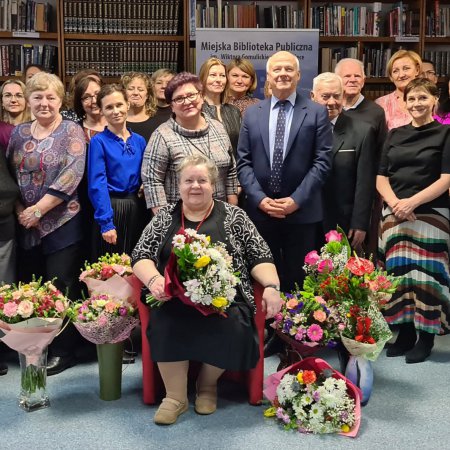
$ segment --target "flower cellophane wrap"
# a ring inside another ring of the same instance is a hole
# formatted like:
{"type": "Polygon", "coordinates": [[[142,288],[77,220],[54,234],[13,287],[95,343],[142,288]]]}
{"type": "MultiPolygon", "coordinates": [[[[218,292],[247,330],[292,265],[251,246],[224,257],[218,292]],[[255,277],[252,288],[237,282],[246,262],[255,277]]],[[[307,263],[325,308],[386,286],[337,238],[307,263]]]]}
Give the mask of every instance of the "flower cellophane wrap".
{"type": "Polygon", "coordinates": [[[268,376],[264,381],[264,387],[263,394],[269,401],[273,402],[277,394],[277,388],[284,375],[288,373],[295,373],[301,370],[311,370],[320,373],[327,369],[332,370],[334,378],[341,379],[345,381],[347,388],[348,395],[355,400],[355,422],[352,428],[347,432],[339,432],[338,434],[350,437],[356,437],[360,426],[361,418],[361,391],[343,375],[334,369],[325,361],[319,358],[309,357],[311,358],[306,358],[280,371],[268,376]]]}
{"type": "Polygon", "coordinates": [[[360,342],[342,335],[341,338],[342,343],[350,354],[354,356],[362,357],[370,361],[375,361],[378,357],[386,344],[393,336],[391,331],[387,323],[382,314],[378,309],[372,307],[368,309],[367,315],[372,321],[373,326],[376,327],[376,334],[378,338],[374,344],[360,342]]]}
{"type": "Polygon", "coordinates": [[[139,318],[130,316],[121,317],[113,316],[104,314],[105,321],[102,325],[97,321],[93,321],[84,323],[78,322],[74,322],[75,327],[85,339],[95,344],[118,343],[129,338],[131,331],[139,324],[139,318]]]}
{"type": "MultiPolygon", "coordinates": [[[[169,260],[164,272],[165,284],[165,293],[169,298],[176,297],[185,304],[196,309],[205,316],[218,313],[218,312],[207,306],[202,304],[193,302],[189,297],[185,295],[186,290],[178,276],[177,259],[176,254],[171,253],[169,260]]],[[[220,314],[226,317],[226,313],[219,313],[220,314]]]]}
{"type": "Polygon", "coordinates": [[[106,280],[101,280],[88,277],[83,278],[82,280],[86,285],[90,295],[104,293],[127,301],[136,309],[140,298],[142,283],[135,275],[121,276],[117,274],[106,280]]]}
{"type": "Polygon", "coordinates": [[[284,341],[294,350],[303,357],[308,356],[314,355],[318,351],[326,347],[325,346],[312,342],[303,342],[297,341],[293,338],[284,333],[280,330],[275,330],[276,334],[284,341]]]}
{"type": "Polygon", "coordinates": [[[39,357],[42,352],[53,340],[61,328],[63,321],[61,318],[47,318],[35,317],[13,324],[8,324],[0,319],[0,335],[3,334],[0,338],[7,346],[16,351],[23,354],[32,359],[33,356],[39,357]]]}

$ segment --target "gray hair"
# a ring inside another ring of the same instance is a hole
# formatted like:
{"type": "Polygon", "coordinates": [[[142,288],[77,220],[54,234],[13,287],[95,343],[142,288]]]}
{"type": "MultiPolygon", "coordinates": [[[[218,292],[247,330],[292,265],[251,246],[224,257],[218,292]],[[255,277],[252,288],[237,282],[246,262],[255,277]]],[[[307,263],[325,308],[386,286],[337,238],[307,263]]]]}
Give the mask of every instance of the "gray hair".
{"type": "Polygon", "coordinates": [[[342,65],[348,62],[352,62],[358,64],[361,70],[361,72],[364,78],[366,77],[365,73],[364,64],[360,60],[353,58],[344,58],[340,60],[339,61],[336,65],[334,71],[337,74],[339,71],[342,65]]]}
{"type": "Polygon", "coordinates": [[[313,80],[313,87],[311,91],[316,92],[318,88],[321,83],[326,83],[337,82],[340,87],[342,93],[343,91],[343,83],[341,77],[340,78],[337,74],[330,72],[324,72],[316,76],[313,80]]]}
{"type": "Polygon", "coordinates": [[[266,65],[266,74],[269,70],[269,66],[272,58],[279,53],[288,53],[295,59],[297,71],[300,71],[300,65],[298,57],[291,53],[286,51],[281,51],[276,53],[275,53],[268,58],[266,65]]]}
{"type": "Polygon", "coordinates": [[[214,185],[218,178],[218,169],[216,165],[212,160],[201,154],[197,154],[191,155],[185,157],[178,166],[176,170],[178,177],[179,181],[182,172],[189,167],[193,167],[203,165],[205,166],[208,172],[209,179],[212,185],[214,185]]]}

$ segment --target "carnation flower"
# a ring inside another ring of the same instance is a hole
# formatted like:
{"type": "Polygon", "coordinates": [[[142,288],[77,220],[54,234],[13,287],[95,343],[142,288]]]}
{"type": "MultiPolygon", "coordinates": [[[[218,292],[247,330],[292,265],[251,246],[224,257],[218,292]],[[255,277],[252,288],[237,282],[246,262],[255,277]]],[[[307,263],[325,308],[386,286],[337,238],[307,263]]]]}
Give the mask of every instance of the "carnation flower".
{"type": "Polygon", "coordinates": [[[18,307],[16,303],[12,302],[9,302],[4,305],[3,312],[6,317],[11,318],[17,315],[17,313],[18,307]]]}

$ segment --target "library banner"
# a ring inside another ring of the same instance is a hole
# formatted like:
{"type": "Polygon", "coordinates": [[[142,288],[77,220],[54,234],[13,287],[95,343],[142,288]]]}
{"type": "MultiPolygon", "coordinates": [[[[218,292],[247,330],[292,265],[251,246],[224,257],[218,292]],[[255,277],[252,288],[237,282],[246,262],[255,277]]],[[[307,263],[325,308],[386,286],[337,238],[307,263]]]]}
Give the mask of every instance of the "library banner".
{"type": "Polygon", "coordinates": [[[196,28],[196,65],[197,73],[204,62],[211,57],[216,57],[220,59],[226,64],[236,57],[249,59],[254,65],[258,79],[258,88],[254,95],[260,98],[264,98],[263,89],[266,78],[266,64],[269,57],[279,51],[289,51],[299,58],[301,72],[301,78],[298,89],[309,93],[312,87],[313,78],[318,74],[319,29],[242,29],[230,28],[226,29],[196,28]]]}

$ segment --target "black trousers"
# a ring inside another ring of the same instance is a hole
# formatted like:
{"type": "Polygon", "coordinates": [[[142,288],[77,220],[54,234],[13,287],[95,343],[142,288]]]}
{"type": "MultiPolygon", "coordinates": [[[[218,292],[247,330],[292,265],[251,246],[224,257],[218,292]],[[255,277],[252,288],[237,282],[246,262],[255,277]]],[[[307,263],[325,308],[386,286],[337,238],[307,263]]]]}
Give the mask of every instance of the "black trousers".
{"type": "Polygon", "coordinates": [[[297,283],[301,289],[305,275],[303,270],[304,260],[307,253],[316,248],[317,236],[320,223],[304,224],[288,224],[282,219],[272,219],[269,221],[255,223],[256,227],[269,246],[274,258],[281,284],[281,290],[285,292],[292,291],[297,283]]]}
{"type": "MultiPolygon", "coordinates": [[[[54,284],[62,293],[67,295],[69,299],[76,301],[81,298],[81,286],[78,278],[81,272],[81,243],[75,243],[65,248],[50,254],[44,255],[40,245],[28,250],[19,249],[18,254],[18,281],[27,282],[31,281],[33,274],[37,278],[42,276],[44,281],[51,280],[56,277],[54,284]]],[[[49,350],[50,356],[67,356],[75,353],[75,348],[82,340],[80,335],[73,325],[69,325],[65,329],[50,345],[49,350]]]]}

